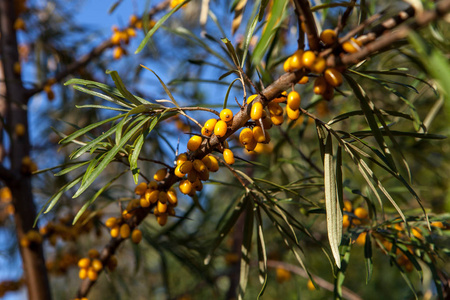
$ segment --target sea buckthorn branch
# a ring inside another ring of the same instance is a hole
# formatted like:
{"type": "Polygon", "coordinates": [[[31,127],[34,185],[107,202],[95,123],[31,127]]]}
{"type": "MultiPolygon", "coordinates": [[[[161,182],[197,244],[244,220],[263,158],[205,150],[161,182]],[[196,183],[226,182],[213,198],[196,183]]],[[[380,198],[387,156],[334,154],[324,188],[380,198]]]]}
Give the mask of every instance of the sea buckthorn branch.
{"type": "Polygon", "coordinates": [[[338,24],[336,28],[336,31],[338,35],[345,27],[349,18],[351,13],[356,5],[356,0],[351,0],[351,1],[343,14],[339,16],[338,24]]]}
{"type": "Polygon", "coordinates": [[[307,37],[309,46],[311,50],[319,50],[319,39],[314,17],[311,10],[310,5],[308,0],[294,0],[296,7],[298,7],[300,14],[300,18],[301,22],[300,27],[304,24],[304,28],[302,28],[305,32],[307,37]]]}
{"type": "MultiPolygon", "coordinates": [[[[103,42],[78,60],[68,65],[65,69],[58,73],[53,77],[48,79],[34,88],[25,91],[25,95],[26,99],[30,98],[34,95],[45,90],[45,88],[63,80],[68,76],[74,73],[85,66],[94,59],[98,57],[105,51],[110,48],[114,47],[116,45],[109,39],[103,42]]],[[[171,1],[170,0],[166,0],[156,5],[149,11],[148,15],[150,19],[156,14],[168,7],[171,1]]]]}

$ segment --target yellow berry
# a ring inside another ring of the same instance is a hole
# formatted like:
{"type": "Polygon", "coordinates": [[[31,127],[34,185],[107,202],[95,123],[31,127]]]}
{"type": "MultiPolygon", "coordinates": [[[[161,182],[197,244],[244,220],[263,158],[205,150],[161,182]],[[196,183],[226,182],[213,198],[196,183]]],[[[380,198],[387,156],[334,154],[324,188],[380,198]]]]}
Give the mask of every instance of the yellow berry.
{"type": "Polygon", "coordinates": [[[285,91],[284,90],[281,94],[281,96],[273,99],[271,102],[282,103],[286,102],[287,96],[287,92],[285,91]]]}
{"type": "Polygon", "coordinates": [[[181,178],[185,176],[185,174],[180,171],[181,165],[179,165],[175,168],[174,173],[177,177],[181,178]]]}
{"type": "Polygon", "coordinates": [[[117,219],[115,217],[111,217],[107,219],[105,223],[106,227],[110,228],[114,227],[117,223],[117,219]]]}
{"type": "Polygon", "coordinates": [[[321,95],[324,94],[327,89],[327,83],[324,77],[323,76],[319,76],[321,77],[316,78],[314,82],[314,86],[313,90],[315,94],[321,95]]]}
{"type": "Polygon", "coordinates": [[[298,110],[300,106],[301,100],[300,94],[299,93],[295,91],[291,91],[288,95],[287,102],[287,106],[293,110],[298,110]]]}
{"type": "Polygon", "coordinates": [[[19,123],[17,124],[16,124],[15,128],[15,132],[18,137],[21,137],[25,135],[26,129],[24,125],[25,124],[19,123]]]}
{"type": "Polygon", "coordinates": [[[304,76],[297,82],[300,84],[305,84],[309,82],[309,78],[308,76],[304,76]]]}
{"type": "Polygon", "coordinates": [[[223,109],[220,113],[220,119],[226,122],[228,122],[233,119],[233,114],[231,110],[229,109],[223,109]]]}
{"type": "Polygon", "coordinates": [[[180,166],[180,167],[179,171],[184,174],[187,174],[193,167],[193,163],[190,161],[187,161],[183,162],[180,166]]]}
{"type": "Polygon", "coordinates": [[[167,191],[167,197],[168,201],[171,206],[176,206],[178,202],[176,191],[173,189],[169,189],[171,190],[167,191]]]}
{"type": "Polygon", "coordinates": [[[226,134],[227,130],[227,125],[225,121],[221,120],[219,120],[216,124],[214,128],[214,134],[219,138],[223,137],[226,134]]]}
{"type": "Polygon", "coordinates": [[[281,116],[271,116],[270,118],[273,124],[277,126],[281,125],[283,123],[284,119],[283,115],[279,115],[281,116]]]}
{"type": "Polygon", "coordinates": [[[353,211],[352,210],[352,205],[351,201],[347,200],[344,200],[343,202],[344,206],[343,210],[349,212],[353,211]]]}
{"type": "Polygon", "coordinates": [[[276,267],[276,278],[278,283],[283,283],[281,282],[289,281],[291,278],[291,272],[283,268],[278,267],[277,269],[276,267]]]}
{"type": "Polygon", "coordinates": [[[311,68],[312,72],[319,74],[320,74],[325,70],[326,66],[326,60],[322,57],[317,57],[312,67],[311,68]]]}
{"type": "Polygon", "coordinates": [[[198,176],[198,172],[194,169],[192,169],[187,175],[187,179],[191,182],[193,182],[197,180],[198,176]]]}
{"type": "Polygon", "coordinates": [[[251,108],[251,113],[250,115],[252,120],[257,120],[261,118],[263,114],[263,106],[261,102],[257,102],[253,104],[251,108]]]}
{"type": "Polygon", "coordinates": [[[337,35],[335,31],[331,29],[326,29],[320,34],[320,38],[323,43],[328,46],[333,45],[337,40],[337,35]]]}
{"type": "Polygon", "coordinates": [[[239,140],[243,146],[251,142],[255,139],[254,138],[252,130],[249,128],[244,128],[241,132],[239,136],[239,140]]]}
{"type": "Polygon", "coordinates": [[[315,290],[316,290],[316,289],[312,281],[310,280],[308,280],[307,285],[308,290],[312,291],[315,290]]]}
{"type": "Polygon", "coordinates": [[[118,46],[119,47],[115,47],[113,51],[113,58],[116,60],[120,59],[123,55],[124,53],[124,49],[122,47],[118,46]]]}
{"type": "Polygon", "coordinates": [[[193,167],[196,171],[200,173],[205,171],[207,168],[204,163],[200,160],[196,159],[193,163],[193,167]]]}
{"type": "Polygon", "coordinates": [[[186,153],[181,153],[183,154],[178,155],[176,162],[177,165],[179,165],[184,162],[187,161],[188,158],[186,153]]]}
{"type": "Polygon", "coordinates": [[[298,50],[291,56],[290,65],[290,71],[296,71],[302,68],[303,66],[302,58],[303,54],[303,50],[298,50]]]}
{"type": "Polygon", "coordinates": [[[313,51],[307,50],[309,51],[304,52],[302,58],[302,62],[304,67],[311,69],[316,59],[316,56],[313,51]]]}
{"type": "Polygon", "coordinates": [[[158,201],[157,206],[158,212],[161,213],[165,213],[167,210],[167,205],[168,207],[167,203],[163,203],[158,201]]]}
{"type": "Polygon", "coordinates": [[[127,35],[131,37],[135,37],[136,35],[136,31],[132,28],[127,28],[126,31],[127,35]]]}
{"type": "Polygon", "coordinates": [[[89,280],[94,281],[96,281],[98,278],[98,274],[93,268],[89,268],[87,272],[87,277],[88,275],[89,280]]]}
{"type": "Polygon", "coordinates": [[[125,223],[121,225],[120,230],[120,234],[121,238],[125,239],[129,237],[130,235],[130,228],[128,224],[126,223],[125,223]]]}
{"type": "Polygon", "coordinates": [[[223,152],[223,156],[226,163],[230,165],[234,164],[235,162],[235,160],[233,152],[229,149],[225,149],[223,152]]]}
{"type": "Polygon", "coordinates": [[[162,181],[166,176],[167,172],[167,169],[165,168],[164,168],[157,170],[157,171],[154,176],[154,180],[158,181],[162,181]]]}
{"type": "Polygon", "coordinates": [[[247,104],[251,103],[258,95],[259,94],[254,94],[250,96],[247,98],[247,104]]]}
{"type": "Polygon", "coordinates": [[[271,116],[274,115],[282,115],[283,113],[283,109],[280,105],[279,103],[272,101],[268,103],[268,109],[271,116]]]}
{"type": "Polygon", "coordinates": [[[210,136],[214,130],[215,124],[216,126],[217,120],[215,119],[208,119],[210,120],[206,121],[202,129],[202,134],[208,136],[210,136]]]}
{"type": "Polygon", "coordinates": [[[439,221],[433,221],[435,222],[431,222],[431,226],[432,226],[443,229],[445,228],[445,224],[444,226],[443,222],[439,221]]]}
{"type": "Polygon", "coordinates": [[[202,137],[197,135],[193,135],[188,142],[187,147],[190,151],[196,151],[200,146],[202,142],[202,137]]]}
{"type": "Polygon", "coordinates": [[[297,120],[299,118],[300,114],[300,110],[298,109],[294,110],[292,109],[288,106],[286,106],[286,111],[287,115],[290,120],[297,120]]]}
{"type": "Polygon", "coordinates": [[[145,192],[147,188],[147,183],[143,182],[139,184],[138,184],[135,189],[135,194],[138,195],[143,195],[145,192]]]}
{"type": "Polygon", "coordinates": [[[95,249],[91,249],[88,251],[88,255],[89,257],[95,259],[93,258],[98,258],[100,255],[99,251],[95,249]]]}
{"type": "Polygon", "coordinates": [[[356,244],[361,245],[359,246],[364,246],[366,241],[367,232],[362,232],[358,237],[356,240],[356,244]]]}
{"type": "Polygon", "coordinates": [[[167,222],[168,215],[166,214],[161,214],[157,216],[157,221],[160,226],[164,226],[167,222]]]}
{"type": "Polygon", "coordinates": [[[355,209],[354,214],[360,219],[364,219],[368,217],[368,215],[369,215],[367,210],[361,207],[359,207],[355,209]]]}
{"type": "Polygon", "coordinates": [[[87,272],[88,272],[87,268],[81,268],[79,271],[79,277],[82,281],[83,280],[87,278],[87,272]]]}
{"type": "Polygon", "coordinates": [[[135,228],[137,229],[134,229],[131,235],[131,239],[133,243],[138,244],[139,244],[142,239],[142,233],[139,229],[135,228]]]}
{"type": "Polygon", "coordinates": [[[90,259],[85,257],[86,258],[81,258],[78,262],[78,267],[81,268],[87,268],[91,265],[91,261],[90,259]]]}
{"type": "Polygon", "coordinates": [[[290,56],[290,57],[286,59],[283,65],[283,68],[285,72],[291,72],[291,66],[292,56],[290,56]]]}
{"type": "Polygon", "coordinates": [[[115,225],[115,226],[111,228],[110,233],[111,237],[113,238],[117,238],[119,235],[120,227],[117,225],[115,225]]]}
{"type": "Polygon", "coordinates": [[[421,234],[421,230],[418,228],[412,228],[411,231],[412,235],[417,238],[419,239],[423,239],[423,235],[421,234]]]}
{"type": "Polygon", "coordinates": [[[359,51],[362,44],[361,42],[354,38],[351,38],[350,40],[343,43],[342,46],[342,47],[344,51],[350,53],[354,53],[359,51]]]}
{"type": "Polygon", "coordinates": [[[164,191],[160,191],[158,197],[158,202],[165,203],[167,203],[167,193],[164,191]]]}
{"type": "Polygon", "coordinates": [[[180,191],[184,194],[189,194],[191,192],[192,186],[191,182],[188,180],[184,180],[180,182],[179,187],[180,191]]]}
{"type": "Polygon", "coordinates": [[[324,77],[328,84],[334,87],[340,86],[343,82],[343,77],[341,73],[337,69],[333,68],[327,68],[329,69],[325,70],[324,77]]]}
{"type": "Polygon", "coordinates": [[[219,169],[219,163],[217,159],[213,156],[212,155],[208,155],[209,161],[210,161],[210,165],[207,165],[208,170],[212,172],[217,172],[219,169]]]}
{"type": "Polygon", "coordinates": [[[350,222],[349,217],[348,215],[344,215],[343,218],[343,228],[346,228],[350,226],[350,222]]]}
{"type": "Polygon", "coordinates": [[[102,262],[98,259],[94,259],[92,262],[92,268],[97,272],[101,271],[103,268],[103,266],[102,262]]]}
{"type": "Polygon", "coordinates": [[[151,191],[147,194],[146,195],[146,199],[151,203],[156,203],[157,199],[158,201],[160,191],[158,190],[149,190],[151,191]]]}
{"type": "Polygon", "coordinates": [[[252,131],[254,138],[255,139],[257,143],[261,143],[268,142],[269,136],[268,132],[265,130],[263,130],[261,126],[255,126],[252,131]]]}

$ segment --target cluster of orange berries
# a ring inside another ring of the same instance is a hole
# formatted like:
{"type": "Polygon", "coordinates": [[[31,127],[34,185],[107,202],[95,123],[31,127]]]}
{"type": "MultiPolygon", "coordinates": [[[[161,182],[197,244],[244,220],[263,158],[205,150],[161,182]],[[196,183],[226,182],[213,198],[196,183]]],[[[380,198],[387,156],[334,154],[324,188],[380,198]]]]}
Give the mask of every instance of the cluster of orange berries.
{"type": "Polygon", "coordinates": [[[349,213],[350,214],[344,214],[343,219],[343,227],[345,228],[349,227],[353,225],[357,226],[368,222],[369,213],[368,212],[365,208],[361,207],[357,207],[357,208],[353,210],[353,207],[351,202],[347,200],[344,201],[344,206],[343,210],[349,213]]]}
{"type": "Polygon", "coordinates": [[[23,286],[25,282],[23,278],[22,279],[15,281],[9,280],[0,282],[0,297],[2,297],[8,292],[13,291],[17,291],[23,286]]]}
{"type": "MultiPolygon", "coordinates": [[[[117,238],[119,237],[123,239],[127,239],[131,236],[132,242],[138,244],[142,239],[142,232],[136,227],[132,232],[128,223],[125,222],[133,216],[133,211],[124,210],[121,218],[117,218],[113,217],[108,218],[105,223],[106,227],[110,228],[110,234],[112,238],[117,238]]],[[[133,209],[138,207],[138,206],[130,208],[133,209]]],[[[133,200],[132,202],[137,203],[133,200]]]]}
{"type": "Polygon", "coordinates": [[[27,248],[33,245],[40,244],[41,244],[43,239],[41,234],[38,231],[34,230],[30,230],[20,239],[20,243],[21,247],[26,248],[27,248]]]}
{"type": "MultiPolygon", "coordinates": [[[[79,278],[83,280],[87,278],[92,281],[96,281],[98,278],[98,273],[104,268],[103,264],[100,259],[100,253],[95,249],[91,249],[88,253],[88,257],[83,257],[78,261],[79,273],[79,278]]],[[[115,262],[113,258],[112,262],[113,270],[117,265],[117,258],[115,262]]],[[[111,261],[111,258],[108,260],[111,261]]],[[[109,262],[108,265],[109,268],[109,262]]]]}
{"type": "Polygon", "coordinates": [[[53,273],[51,274],[60,275],[66,274],[66,273],[69,268],[69,267],[77,265],[78,259],[77,255],[73,253],[64,253],[62,254],[57,256],[54,260],[49,260],[51,259],[46,260],[46,267],[47,271],[53,273]]]}
{"type": "MultiPolygon", "coordinates": [[[[306,51],[298,50],[286,60],[283,67],[285,72],[294,72],[303,69],[319,75],[315,80],[313,90],[315,94],[322,95],[323,99],[330,100],[334,97],[334,88],[340,86],[343,82],[343,77],[340,71],[335,68],[327,68],[325,57],[317,56],[315,52],[310,50],[306,51]]],[[[337,36],[334,30],[328,29],[322,32],[320,36],[321,41],[327,46],[333,45],[337,40],[337,36]]],[[[302,84],[308,82],[308,77],[305,76],[298,82],[302,84]]]]}
{"type": "MultiPolygon", "coordinates": [[[[58,238],[64,241],[75,241],[81,234],[90,232],[94,227],[94,225],[97,219],[95,218],[88,218],[91,212],[87,211],[81,215],[77,223],[73,226],[71,223],[73,219],[73,215],[68,215],[64,217],[60,218],[55,222],[51,221],[44,226],[39,229],[40,234],[47,239],[52,246],[55,246],[58,240],[58,238]]],[[[100,234],[100,230],[98,233],[100,234]]]]}
{"type": "Polygon", "coordinates": [[[7,187],[2,187],[0,190],[0,223],[10,215],[14,214],[15,210],[15,209],[12,203],[12,195],[11,190],[7,187]]]}

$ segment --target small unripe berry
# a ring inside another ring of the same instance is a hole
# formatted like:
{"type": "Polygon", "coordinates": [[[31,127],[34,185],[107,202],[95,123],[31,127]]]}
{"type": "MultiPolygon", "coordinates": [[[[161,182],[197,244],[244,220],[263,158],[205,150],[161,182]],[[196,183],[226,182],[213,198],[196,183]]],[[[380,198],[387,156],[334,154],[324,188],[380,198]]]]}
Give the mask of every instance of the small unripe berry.
{"type": "Polygon", "coordinates": [[[223,109],[220,113],[220,119],[223,121],[228,122],[233,119],[233,114],[231,110],[229,109],[223,109]]]}

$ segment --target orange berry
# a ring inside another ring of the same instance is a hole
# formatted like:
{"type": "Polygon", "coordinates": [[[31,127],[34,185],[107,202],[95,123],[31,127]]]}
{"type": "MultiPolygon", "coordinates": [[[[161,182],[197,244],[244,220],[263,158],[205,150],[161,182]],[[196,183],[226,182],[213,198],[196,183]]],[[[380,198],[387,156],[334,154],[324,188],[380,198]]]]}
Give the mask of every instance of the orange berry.
{"type": "Polygon", "coordinates": [[[103,268],[103,266],[102,262],[98,259],[94,259],[92,262],[92,268],[97,272],[101,271],[103,268]]]}
{"type": "Polygon", "coordinates": [[[343,218],[343,228],[346,228],[350,226],[350,222],[349,217],[348,215],[344,215],[343,218]]]}
{"type": "Polygon", "coordinates": [[[121,238],[125,239],[129,237],[130,235],[130,228],[128,224],[126,223],[124,224],[122,224],[120,228],[120,234],[121,238]]]}
{"type": "Polygon", "coordinates": [[[115,217],[111,217],[107,219],[105,223],[105,226],[109,228],[110,228],[114,227],[117,223],[117,219],[115,217]]]}
{"type": "Polygon", "coordinates": [[[350,40],[343,43],[342,46],[342,47],[344,51],[350,53],[354,53],[359,51],[362,44],[361,42],[354,38],[351,38],[350,40]]]}
{"type": "Polygon", "coordinates": [[[147,183],[143,182],[139,184],[138,184],[135,189],[135,194],[138,195],[143,195],[145,192],[147,188],[147,183]]]}
{"type": "Polygon", "coordinates": [[[142,233],[139,229],[135,228],[137,229],[134,229],[131,235],[131,239],[133,243],[138,244],[139,244],[142,239],[142,233]]]}
{"type": "Polygon", "coordinates": [[[119,236],[120,228],[118,225],[115,225],[115,226],[111,228],[110,233],[111,237],[113,238],[117,238],[119,236]]]}
{"type": "Polygon", "coordinates": [[[274,115],[282,115],[283,113],[283,109],[280,105],[279,103],[271,101],[268,105],[268,109],[271,116],[274,115]]]}
{"type": "Polygon", "coordinates": [[[87,277],[92,281],[96,281],[98,278],[98,274],[93,268],[89,268],[87,272],[87,277]]]}
{"type": "Polygon", "coordinates": [[[337,35],[335,31],[331,29],[327,29],[321,32],[323,33],[320,34],[320,38],[323,43],[328,46],[333,45],[337,40],[337,35]]]}
{"type": "Polygon", "coordinates": [[[290,120],[297,120],[299,118],[300,114],[300,110],[298,109],[294,110],[289,107],[291,106],[286,106],[286,111],[287,115],[290,120]]]}
{"type": "Polygon", "coordinates": [[[200,146],[202,142],[202,137],[197,135],[195,135],[191,137],[188,142],[187,147],[190,151],[196,151],[200,146]]]}
{"type": "Polygon", "coordinates": [[[232,120],[233,116],[233,114],[231,110],[229,109],[223,109],[220,113],[220,119],[226,122],[228,122],[232,120]]]}
{"type": "Polygon", "coordinates": [[[203,162],[202,160],[196,159],[193,163],[193,167],[196,171],[200,173],[205,171],[207,168],[203,162]]]}
{"type": "Polygon", "coordinates": [[[251,108],[251,113],[250,115],[252,120],[257,120],[261,118],[263,114],[263,106],[261,102],[257,102],[253,104],[251,108]]]}
{"type": "Polygon", "coordinates": [[[149,190],[150,192],[145,194],[147,195],[144,197],[151,203],[156,203],[157,199],[158,201],[160,191],[158,190],[149,190]]]}
{"type": "Polygon", "coordinates": [[[361,207],[359,207],[355,209],[354,214],[360,219],[366,219],[369,215],[367,210],[361,207]]]}
{"type": "Polygon", "coordinates": [[[83,280],[87,278],[87,272],[88,272],[87,268],[81,268],[79,271],[79,277],[82,281],[83,280]]]}
{"type": "Polygon", "coordinates": [[[298,110],[300,106],[301,100],[301,98],[298,92],[294,91],[291,91],[288,95],[287,102],[287,106],[293,110],[298,110]]]}
{"type": "Polygon", "coordinates": [[[324,77],[328,84],[334,87],[340,86],[343,82],[343,77],[341,73],[337,69],[333,68],[327,68],[329,69],[325,70],[324,77]]]}
{"type": "Polygon", "coordinates": [[[187,178],[191,183],[197,180],[198,176],[198,172],[194,169],[193,169],[187,174],[187,178]]]}
{"type": "Polygon", "coordinates": [[[268,138],[269,136],[267,131],[263,130],[261,126],[255,126],[252,131],[254,138],[255,139],[257,143],[263,143],[267,141],[268,143],[269,138],[268,138]]]}
{"type": "Polygon", "coordinates": [[[177,205],[178,201],[176,191],[173,189],[169,189],[169,191],[167,191],[167,198],[170,205],[175,206],[177,205]]]}
{"type": "Polygon", "coordinates": [[[164,226],[167,222],[168,216],[168,214],[161,214],[157,216],[157,221],[160,226],[164,226]]]}
{"type": "Polygon", "coordinates": [[[307,285],[308,290],[312,291],[316,290],[316,289],[312,281],[310,280],[308,280],[307,285]]]}
{"type": "Polygon", "coordinates": [[[254,138],[252,130],[249,128],[244,128],[241,132],[239,136],[239,140],[241,143],[241,144],[245,145],[251,142],[254,138]]]}
{"type": "Polygon", "coordinates": [[[325,70],[326,66],[326,60],[322,57],[317,57],[312,67],[311,68],[312,72],[320,74],[321,73],[325,70]]]}
{"type": "Polygon", "coordinates": [[[93,258],[98,258],[100,255],[99,251],[95,249],[91,249],[88,251],[88,255],[89,257],[95,259],[93,258]]]}
{"type": "Polygon", "coordinates": [[[126,30],[126,34],[131,37],[135,37],[136,35],[136,31],[132,28],[127,28],[126,30]]]}
{"type": "Polygon", "coordinates": [[[259,94],[254,94],[252,95],[247,98],[247,102],[246,103],[248,104],[252,102],[258,95],[259,94]]]}
{"type": "Polygon", "coordinates": [[[87,268],[91,265],[91,261],[90,258],[84,257],[86,258],[81,258],[78,262],[78,267],[81,268],[87,268]]]}
{"type": "Polygon", "coordinates": [[[25,21],[21,18],[17,18],[14,23],[14,25],[13,25],[15,30],[24,30],[22,31],[26,30],[26,26],[25,21]]]}
{"type": "Polygon", "coordinates": [[[124,49],[122,47],[118,46],[119,47],[115,47],[113,51],[113,58],[116,60],[120,59],[123,55],[124,53],[124,49]]]}
{"type": "Polygon", "coordinates": [[[313,90],[315,94],[320,95],[324,94],[327,89],[327,83],[324,77],[323,76],[319,76],[321,77],[316,78],[314,82],[314,86],[313,90]]]}
{"type": "Polygon", "coordinates": [[[167,174],[167,169],[165,168],[161,168],[163,169],[159,169],[155,174],[153,178],[157,181],[161,181],[165,178],[167,174]]]}
{"type": "Polygon", "coordinates": [[[187,161],[188,157],[187,157],[186,153],[181,153],[183,154],[178,155],[176,162],[177,165],[179,165],[184,162],[187,161]]]}
{"type": "Polygon", "coordinates": [[[429,225],[439,228],[443,229],[445,228],[445,224],[444,226],[443,222],[439,221],[434,221],[436,222],[431,222],[431,224],[429,225]]]}
{"type": "Polygon", "coordinates": [[[307,50],[309,51],[304,52],[302,58],[302,62],[304,67],[311,69],[316,59],[316,56],[313,51],[307,50]]]}
{"type": "Polygon", "coordinates": [[[223,152],[223,156],[226,163],[230,165],[234,164],[235,162],[235,160],[233,152],[229,149],[225,149],[223,152]]]}
{"type": "Polygon", "coordinates": [[[276,278],[278,283],[281,283],[287,281],[291,279],[291,275],[290,271],[287,270],[283,268],[278,267],[277,269],[276,267],[276,278]]]}
{"type": "Polygon", "coordinates": [[[284,119],[283,115],[279,115],[281,116],[271,116],[270,118],[273,124],[277,126],[281,125],[283,123],[284,119]]]}
{"type": "Polygon", "coordinates": [[[164,191],[160,191],[158,197],[158,202],[163,203],[167,203],[167,193],[164,191]]]}
{"type": "Polygon", "coordinates": [[[286,72],[291,72],[291,66],[292,56],[290,56],[290,57],[286,59],[283,65],[283,70],[286,72]]]}
{"type": "Polygon", "coordinates": [[[16,124],[15,128],[15,132],[18,137],[23,137],[25,135],[26,129],[24,125],[25,124],[19,123],[17,124],[16,124]]]}
{"type": "Polygon", "coordinates": [[[262,120],[263,128],[268,129],[270,129],[273,125],[273,124],[270,118],[263,118],[262,120]]]}
{"type": "Polygon", "coordinates": [[[362,232],[358,237],[356,240],[356,244],[361,245],[359,246],[364,246],[366,241],[367,232],[362,232]]]}
{"type": "Polygon", "coordinates": [[[188,180],[184,180],[180,182],[179,187],[180,191],[184,194],[189,194],[191,192],[192,186],[191,182],[188,180]]]}
{"type": "Polygon", "coordinates": [[[219,169],[219,163],[217,159],[213,156],[211,155],[206,156],[209,158],[210,164],[211,165],[207,165],[208,170],[212,172],[217,172],[219,169]]]}
{"type": "Polygon", "coordinates": [[[421,234],[421,230],[418,228],[412,228],[411,231],[412,235],[418,239],[423,239],[423,235],[421,234]]]}
{"type": "Polygon", "coordinates": [[[352,210],[352,205],[351,201],[347,200],[344,200],[343,202],[344,206],[343,210],[349,212],[353,211],[352,210]]]}
{"type": "Polygon", "coordinates": [[[285,91],[283,92],[282,92],[280,97],[275,98],[270,102],[282,103],[286,102],[287,96],[287,92],[285,91]]]}
{"type": "Polygon", "coordinates": [[[302,58],[304,50],[298,50],[291,56],[290,61],[290,71],[296,71],[302,68],[303,66],[302,58]]]}
{"type": "Polygon", "coordinates": [[[184,177],[187,174],[185,174],[180,171],[181,165],[179,165],[175,168],[174,173],[175,175],[180,178],[184,177]]]}
{"type": "Polygon", "coordinates": [[[158,183],[155,181],[150,181],[148,185],[148,189],[153,190],[157,189],[158,187],[158,183]]]}
{"type": "Polygon", "coordinates": [[[197,175],[199,179],[205,181],[209,179],[209,170],[207,169],[206,168],[203,172],[199,173],[197,171],[197,175]]]}
{"type": "Polygon", "coordinates": [[[163,203],[158,201],[157,206],[158,212],[161,213],[165,213],[167,211],[167,207],[168,207],[167,203],[163,203]]]}
{"type": "Polygon", "coordinates": [[[245,149],[248,151],[252,151],[256,148],[257,144],[256,140],[254,138],[252,141],[245,145],[245,149]]]}
{"type": "Polygon", "coordinates": [[[226,134],[227,130],[227,125],[225,121],[221,120],[219,120],[216,124],[214,128],[214,134],[219,138],[223,137],[226,134]]]}
{"type": "Polygon", "coordinates": [[[303,76],[298,82],[298,84],[305,84],[309,82],[309,77],[307,76],[303,76]]]}

